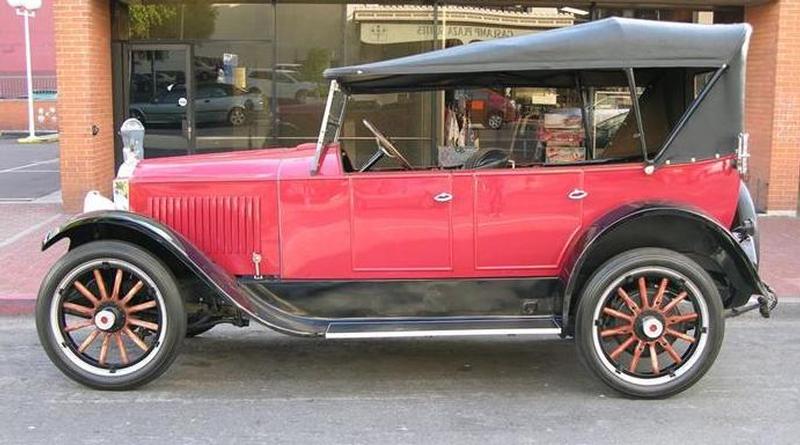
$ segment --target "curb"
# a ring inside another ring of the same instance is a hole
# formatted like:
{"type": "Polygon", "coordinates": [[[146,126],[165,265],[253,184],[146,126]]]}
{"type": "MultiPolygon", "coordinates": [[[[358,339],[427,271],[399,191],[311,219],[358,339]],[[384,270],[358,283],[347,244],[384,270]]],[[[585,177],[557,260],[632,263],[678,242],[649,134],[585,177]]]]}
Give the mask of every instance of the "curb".
{"type": "Polygon", "coordinates": [[[54,134],[36,136],[32,137],[28,136],[17,139],[17,143],[22,144],[33,144],[48,143],[57,142],[59,138],[58,132],[54,134]]]}
{"type": "Polygon", "coordinates": [[[28,315],[33,314],[35,307],[36,297],[32,295],[19,295],[17,296],[4,296],[0,297],[0,315],[28,315]]]}

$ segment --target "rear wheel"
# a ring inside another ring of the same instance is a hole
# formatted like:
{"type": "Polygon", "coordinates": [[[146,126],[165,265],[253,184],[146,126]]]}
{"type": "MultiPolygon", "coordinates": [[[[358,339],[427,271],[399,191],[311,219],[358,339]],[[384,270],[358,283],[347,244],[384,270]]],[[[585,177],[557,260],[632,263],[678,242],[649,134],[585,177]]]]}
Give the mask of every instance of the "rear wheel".
{"type": "Polygon", "coordinates": [[[633,250],[614,257],[598,269],[585,286],[576,319],[576,338],[582,360],[597,376],[614,389],[632,396],[651,398],[669,396],[684,390],[701,378],[710,367],[717,356],[724,334],[724,321],[720,296],[712,279],[699,265],[686,256],[666,249],[643,248],[633,250]]]}
{"type": "Polygon", "coordinates": [[[228,118],[228,122],[233,126],[242,126],[247,122],[248,118],[247,113],[245,109],[241,107],[234,107],[229,111],[228,118]]]}
{"type": "Polygon", "coordinates": [[[503,116],[498,113],[494,113],[489,116],[487,120],[487,124],[491,129],[498,130],[503,127],[504,121],[503,116]]]}
{"type": "Polygon", "coordinates": [[[186,318],[181,297],[172,275],[160,261],[144,250],[126,243],[113,241],[95,241],[73,249],[58,261],[45,278],[38,297],[36,311],[37,330],[43,347],[54,364],[69,377],[85,385],[99,389],[130,389],[148,382],[162,374],[175,359],[186,329],[186,318]]]}

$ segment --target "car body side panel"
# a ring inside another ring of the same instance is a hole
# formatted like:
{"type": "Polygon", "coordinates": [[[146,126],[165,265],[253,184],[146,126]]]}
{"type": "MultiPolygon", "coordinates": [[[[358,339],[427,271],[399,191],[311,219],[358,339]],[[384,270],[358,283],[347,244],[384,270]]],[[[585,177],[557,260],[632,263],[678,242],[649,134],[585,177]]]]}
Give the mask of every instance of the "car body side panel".
{"type": "Polygon", "coordinates": [[[588,227],[594,222],[615,209],[629,205],[638,205],[643,203],[658,204],[666,203],[696,211],[714,219],[722,226],[730,228],[736,211],[740,178],[731,156],[725,158],[686,164],[666,165],[657,169],[650,175],[646,174],[641,164],[621,164],[602,166],[587,166],[583,168],[585,190],[589,193],[583,204],[583,214],[584,226],[588,227]]]}
{"type": "Polygon", "coordinates": [[[314,144],[305,144],[295,148],[207,155],[142,162],[135,172],[131,190],[131,210],[163,222],[181,234],[232,275],[256,275],[252,253],[261,254],[260,274],[287,280],[353,280],[487,278],[564,276],[569,251],[595,221],[623,206],[666,203],[701,213],[729,228],[735,213],[739,178],[731,158],[662,167],[648,176],[640,163],[602,165],[542,166],[515,169],[463,171],[443,170],[343,173],[337,147],[330,147],[316,176],[308,172],[314,144]],[[589,193],[584,200],[572,200],[567,196],[574,187],[589,193]],[[432,197],[445,191],[454,197],[448,202],[435,202],[432,197]]]}
{"type": "Polygon", "coordinates": [[[581,201],[567,198],[570,192],[582,186],[582,171],[576,167],[532,170],[528,169],[479,170],[474,173],[474,199],[475,271],[492,274],[505,270],[553,270],[558,268],[566,246],[581,227],[581,201]]]}

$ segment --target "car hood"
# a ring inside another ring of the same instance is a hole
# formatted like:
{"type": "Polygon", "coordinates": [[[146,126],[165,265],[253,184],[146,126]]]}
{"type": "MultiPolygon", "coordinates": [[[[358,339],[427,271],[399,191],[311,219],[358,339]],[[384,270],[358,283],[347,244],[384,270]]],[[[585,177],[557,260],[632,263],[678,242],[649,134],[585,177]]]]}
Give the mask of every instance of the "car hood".
{"type": "Polygon", "coordinates": [[[277,178],[281,162],[288,160],[302,161],[306,157],[310,163],[315,151],[315,143],[306,143],[293,148],[275,148],[218,153],[148,159],[142,160],[137,166],[132,177],[133,182],[237,181],[246,180],[269,180],[277,178]]]}

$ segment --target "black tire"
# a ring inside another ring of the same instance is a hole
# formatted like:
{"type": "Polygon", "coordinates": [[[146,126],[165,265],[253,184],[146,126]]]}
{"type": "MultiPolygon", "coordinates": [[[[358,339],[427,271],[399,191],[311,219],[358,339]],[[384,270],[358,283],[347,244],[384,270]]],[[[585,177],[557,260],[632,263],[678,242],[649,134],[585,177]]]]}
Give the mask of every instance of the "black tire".
{"type": "Polygon", "coordinates": [[[124,242],[103,240],[88,243],[71,250],[56,262],[43,280],[36,304],[36,323],[40,341],[51,361],[69,378],[92,388],[106,390],[125,390],[135,388],[151,381],[165,372],[177,356],[186,331],[186,316],[181,296],[172,273],[154,256],[138,247],[124,242]],[[87,279],[82,282],[93,295],[110,294],[91,307],[84,307],[87,313],[77,314],[66,309],[65,304],[86,306],[87,298],[74,293],[81,278],[97,272],[106,275],[101,286],[96,279],[87,279]],[[68,332],[66,318],[75,316],[89,324],[80,330],[97,333],[90,343],[95,342],[85,351],[80,351],[73,333],[68,332]],[[98,320],[101,310],[112,305],[118,315],[110,317],[121,325],[103,330],[98,320]],[[100,357],[105,357],[116,349],[119,363],[115,364],[103,358],[97,360],[90,357],[89,350],[98,346],[94,338],[102,338],[100,357]],[[151,331],[139,326],[133,326],[134,316],[140,324],[147,316],[155,328],[151,331]],[[134,311],[134,305],[142,306],[142,299],[151,307],[134,311]],[[139,344],[127,332],[133,333],[143,346],[135,347],[139,344]],[[118,286],[115,277],[120,277],[118,286]]]}
{"type": "Polygon", "coordinates": [[[590,278],[584,287],[575,320],[576,340],[581,361],[607,385],[626,395],[643,398],[658,398],[670,396],[685,390],[698,381],[712,365],[720,349],[724,335],[723,307],[718,290],[709,274],[690,258],[674,251],[658,248],[640,248],[617,255],[601,266],[590,278]],[[639,280],[645,278],[644,304],[639,296],[641,291],[623,292],[640,312],[634,311],[620,295],[619,289],[632,285],[641,289],[639,280]],[[670,309],[677,317],[663,316],[655,310],[668,307],[673,300],[678,300],[670,309]],[[622,321],[619,315],[610,315],[615,300],[618,304],[618,313],[629,316],[631,320],[622,321]],[[686,328],[685,336],[694,340],[688,341],[675,336],[679,326],[686,328]],[[607,329],[608,319],[622,323],[607,329]],[[668,289],[661,292],[659,284],[667,280],[668,289]],[[691,305],[689,310],[680,313],[679,305],[691,305]],[[674,320],[693,316],[693,320],[678,323],[674,320]],[[614,330],[627,328],[630,332],[611,334],[614,330]],[[677,353],[676,345],[686,349],[681,353],[677,353]],[[649,363],[642,361],[651,359],[651,354],[657,357],[649,363]],[[676,358],[672,358],[663,340],[676,358]],[[645,326],[654,332],[647,334],[645,326]],[[663,323],[654,322],[658,316],[663,323]],[[664,295],[663,300],[657,298],[659,294],[664,295]],[[680,297],[685,291],[687,296],[680,297]]]}

